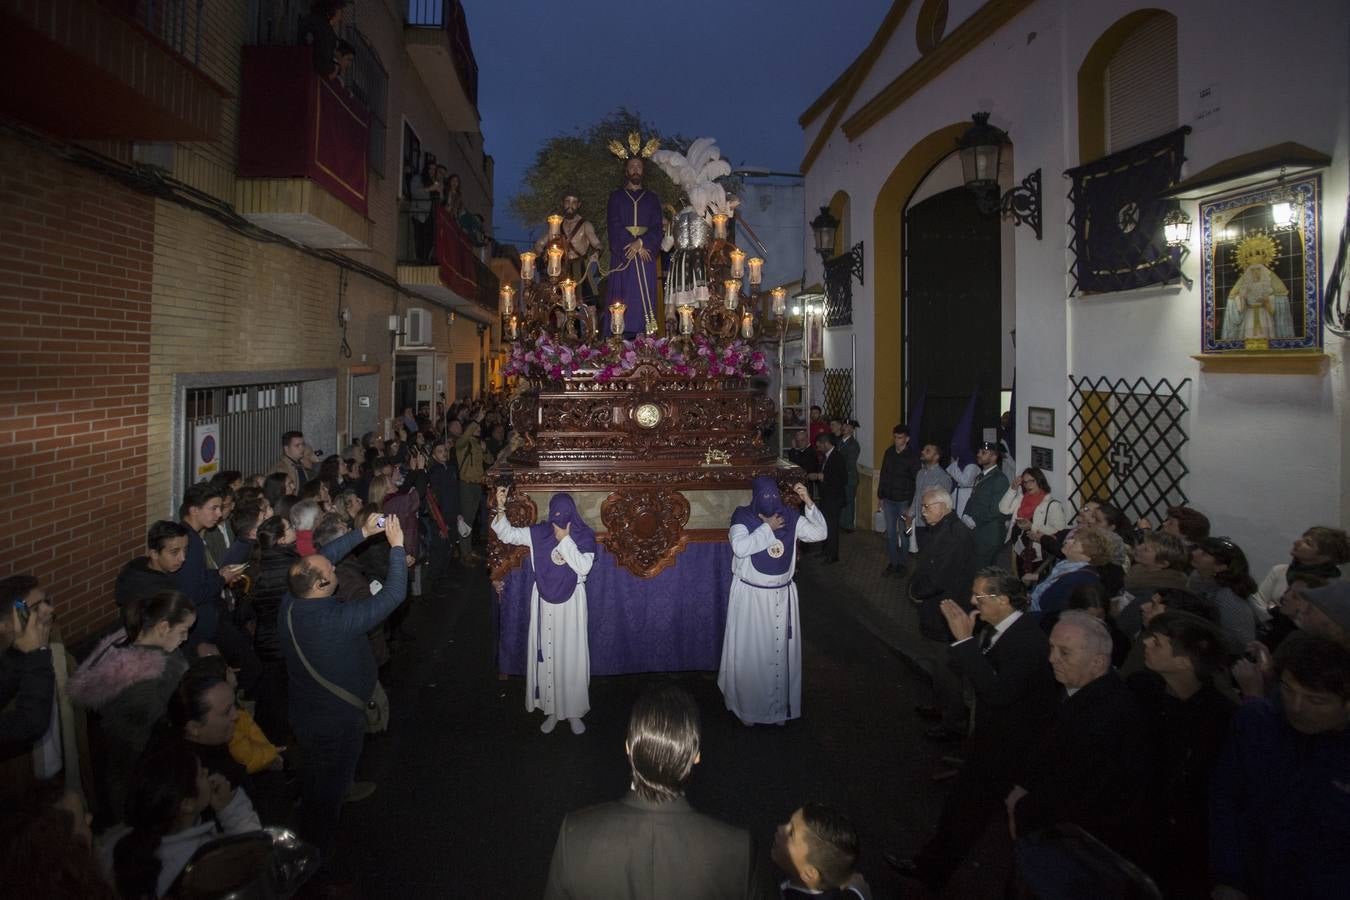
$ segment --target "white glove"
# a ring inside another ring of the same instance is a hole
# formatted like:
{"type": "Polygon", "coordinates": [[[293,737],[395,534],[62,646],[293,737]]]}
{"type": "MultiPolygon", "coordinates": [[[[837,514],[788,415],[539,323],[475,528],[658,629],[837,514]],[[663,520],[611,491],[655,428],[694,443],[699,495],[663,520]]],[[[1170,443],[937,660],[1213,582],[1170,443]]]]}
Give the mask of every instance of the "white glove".
{"type": "Polygon", "coordinates": [[[977,528],[975,520],[971,516],[963,514],[960,518],[961,520],[968,528],[973,529],[977,528]]]}
{"type": "Polygon", "coordinates": [[[457,529],[458,533],[461,538],[468,537],[472,532],[472,528],[467,524],[462,515],[457,516],[457,529]]]}

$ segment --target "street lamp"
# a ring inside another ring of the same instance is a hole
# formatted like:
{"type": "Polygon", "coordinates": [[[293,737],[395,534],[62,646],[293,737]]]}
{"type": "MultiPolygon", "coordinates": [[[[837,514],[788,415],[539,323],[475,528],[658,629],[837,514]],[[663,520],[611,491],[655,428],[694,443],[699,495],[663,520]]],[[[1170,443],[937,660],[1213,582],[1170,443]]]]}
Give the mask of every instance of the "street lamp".
{"type": "Polygon", "coordinates": [[[965,185],[975,194],[978,207],[985,214],[1000,212],[1004,217],[1011,216],[1015,225],[1029,224],[1039,241],[1042,237],[1041,208],[1041,169],[1037,170],[1026,177],[1021,184],[1000,195],[998,181],[1003,147],[1009,143],[1009,134],[989,123],[989,112],[978,112],[972,115],[973,123],[957,141],[965,185]]]}
{"type": "Polygon", "coordinates": [[[1183,248],[1189,245],[1192,222],[1191,217],[1177,206],[1170,210],[1163,218],[1163,230],[1166,243],[1169,248],[1183,248]]]}
{"type": "Polygon", "coordinates": [[[831,213],[828,206],[822,206],[819,213],[810,223],[814,238],[816,251],[824,261],[834,255],[835,237],[840,223],[831,213]]]}

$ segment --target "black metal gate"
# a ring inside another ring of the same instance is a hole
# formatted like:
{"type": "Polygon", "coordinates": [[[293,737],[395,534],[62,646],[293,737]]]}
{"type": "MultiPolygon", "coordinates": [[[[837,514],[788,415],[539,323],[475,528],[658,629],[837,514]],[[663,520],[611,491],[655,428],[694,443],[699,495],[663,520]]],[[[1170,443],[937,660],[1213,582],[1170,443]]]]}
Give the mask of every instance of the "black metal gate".
{"type": "Polygon", "coordinates": [[[1167,379],[1151,381],[1070,376],[1070,455],[1075,461],[1071,471],[1075,486],[1075,503],[1078,508],[1092,499],[1106,499],[1121,510],[1133,521],[1143,516],[1159,522],[1168,507],[1188,503],[1183,481],[1190,472],[1181,453],[1189,439],[1185,426],[1189,409],[1185,396],[1189,377],[1174,385],[1167,379]]]}
{"type": "Polygon", "coordinates": [[[198,480],[195,464],[196,448],[195,433],[197,426],[219,423],[219,470],[237,470],[246,475],[267,472],[281,456],[280,436],[286,431],[302,429],[300,382],[275,382],[260,384],[187,389],[185,396],[184,435],[186,485],[198,480]]]}
{"type": "Polygon", "coordinates": [[[975,194],[963,186],[937,194],[911,207],[905,214],[905,259],[904,316],[906,417],[921,394],[925,397],[922,430],[915,443],[932,441],[946,448],[972,394],[978,391],[974,428],[975,437],[998,423],[1001,380],[1002,328],[1000,225],[998,216],[980,213],[975,194]]]}

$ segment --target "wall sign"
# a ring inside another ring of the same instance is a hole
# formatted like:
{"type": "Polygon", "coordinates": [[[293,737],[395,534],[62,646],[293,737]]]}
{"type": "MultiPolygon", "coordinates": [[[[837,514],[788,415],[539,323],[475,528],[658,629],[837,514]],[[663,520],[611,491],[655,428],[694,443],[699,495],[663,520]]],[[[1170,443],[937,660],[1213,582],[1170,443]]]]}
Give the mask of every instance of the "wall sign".
{"type": "Polygon", "coordinates": [[[219,422],[195,425],[193,434],[194,456],[193,468],[195,482],[206,481],[220,470],[219,422]]]}
{"type": "Polygon", "coordinates": [[[1031,466],[1046,472],[1053,471],[1053,449],[1042,447],[1032,445],[1031,450],[1031,466]]]}

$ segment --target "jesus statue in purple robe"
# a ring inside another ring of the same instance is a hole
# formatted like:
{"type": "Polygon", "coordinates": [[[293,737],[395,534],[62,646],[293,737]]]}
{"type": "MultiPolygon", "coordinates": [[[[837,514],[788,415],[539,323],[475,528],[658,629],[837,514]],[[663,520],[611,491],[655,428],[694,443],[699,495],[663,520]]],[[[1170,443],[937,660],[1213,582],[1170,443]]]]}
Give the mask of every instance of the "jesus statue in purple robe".
{"type": "Polygon", "coordinates": [[[655,193],[643,189],[644,164],[642,158],[634,157],[624,161],[624,186],[610,194],[607,211],[608,237],[610,248],[610,273],[608,279],[608,302],[622,301],[626,306],[624,320],[625,336],[630,338],[640,333],[654,333],[657,328],[657,291],[656,258],[663,240],[663,222],[659,198],[655,193]]]}

